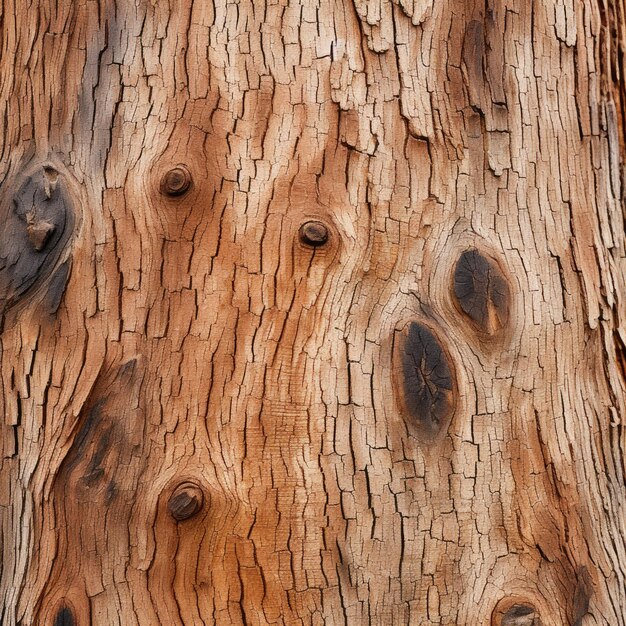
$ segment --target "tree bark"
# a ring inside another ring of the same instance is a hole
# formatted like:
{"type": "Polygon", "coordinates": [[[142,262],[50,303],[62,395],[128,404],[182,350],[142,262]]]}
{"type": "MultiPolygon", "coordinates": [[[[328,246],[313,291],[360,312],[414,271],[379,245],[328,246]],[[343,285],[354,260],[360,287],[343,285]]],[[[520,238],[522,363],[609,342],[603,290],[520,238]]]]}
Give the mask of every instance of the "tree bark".
{"type": "Polygon", "coordinates": [[[2,625],[331,625],[626,626],[626,269],[624,203],[626,17],[624,0],[356,0],[348,1],[68,0],[2,1],[0,212],[1,618],[2,625]]]}

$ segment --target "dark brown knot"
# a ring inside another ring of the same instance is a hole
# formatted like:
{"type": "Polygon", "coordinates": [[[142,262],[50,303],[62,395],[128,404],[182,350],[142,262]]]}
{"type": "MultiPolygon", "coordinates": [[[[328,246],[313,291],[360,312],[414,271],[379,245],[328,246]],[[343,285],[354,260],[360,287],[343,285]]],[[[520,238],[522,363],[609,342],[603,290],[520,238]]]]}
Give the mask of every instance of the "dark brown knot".
{"type": "Polygon", "coordinates": [[[186,167],[180,165],[164,173],[161,183],[161,192],[170,196],[178,196],[183,194],[188,191],[191,186],[192,180],[190,172],[186,167]]]}
{"type": "Polygon", "coordinates": [[[323,222],[312,220],[305,223],[300,227],[299,236],[302,243],[310,246],[317,247],[326,244],[329,238],[329,231],[327,226],[323,222]]]}
{"type": "Polygon", "coordinates": [[[168,509],[173,518],[179,521],[183,521],[192,517],[198,513],[202,507],[204,502],[204,495],[202,489],[196,484],[190,482],[186,482],[177,486],[170,497],[168,503],[168,509]]]}

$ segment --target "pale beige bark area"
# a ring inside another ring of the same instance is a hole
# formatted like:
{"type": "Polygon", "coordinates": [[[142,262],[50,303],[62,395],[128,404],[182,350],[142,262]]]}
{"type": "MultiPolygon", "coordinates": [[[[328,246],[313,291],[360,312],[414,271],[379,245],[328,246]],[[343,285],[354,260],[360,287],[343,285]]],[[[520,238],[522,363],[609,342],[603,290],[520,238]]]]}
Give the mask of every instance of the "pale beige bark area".
{"type": "Polygon", "coordinates": [[[623,201],[624,107],[622,72],[626,23],[622,1],[544,0],[287,1],[121,0],[34,2],[3,1],[0,87],[2,114],[0,293],[2,312],[0,402],[2,406],[0,622],[4,625],[415,624],[498,626],[626,625],[626,280],[623,201]],[[456,273],[461,258],[484,259],[489,294],[483,319],[458,300],[456,273]],[[402,357],[424,347],[416,366],[443,398],[422,421],[402,357]],[[328,243],[313,248],[299,241],[300,225],[313,219],[328,226],[328,243]],[[204,495],[193,515],[172,503],[180,483],[193,483],[204,495]],[[180,195],[163,194],[166,173],[181,166],[190,172],[192,186],[180,195]],[[73,216],[47,240],[46,212],[54,203],[73,216]],[[34,218],[18,212],[33,199],[36,189],[34,218]],[[72,266],[65,289],[62,268],[72,266]]]}

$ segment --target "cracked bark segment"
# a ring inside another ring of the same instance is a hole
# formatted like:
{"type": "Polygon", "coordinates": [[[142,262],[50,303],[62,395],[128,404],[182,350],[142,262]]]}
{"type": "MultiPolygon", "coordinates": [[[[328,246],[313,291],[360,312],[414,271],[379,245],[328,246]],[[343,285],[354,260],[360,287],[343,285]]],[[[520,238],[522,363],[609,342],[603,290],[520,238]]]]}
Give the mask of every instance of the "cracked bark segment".
{"type": "Polygon", "coordinates": [[[500,622],[500,626],[542,626],[542,623],[534,607],[524,604],[516,604],[507,610],[500,622]]]}
{"type": "Polygon", "coordinates": [[[71,199],[63,179],[52,166],[44,166],[26,178],[11,201],[4,209],[0,229],[0,312],[20,298],[39,280],[44,278],[53,270],[70,235],[74,221],[71,199]]]}
{"type": "Polygon", "coordinates": [[[412,321],[401,331],[396,331],[394,339],[394,350],[396,362],[395,370],[399,373],[401,380],[401,402],[412,424],[416,426],[421,436],[428,438],[433,438],[446,428],[454,411],[456,400],[456,388],[452,366],[448,355],[435,334],[424,324],[412,321]]]}
{"type": "Polygon", "coordinates": [[[454,295],[461,310],[468,316],[479,331],[488,335],[493,335],[506,326],[509,320],[510,300],[510,291],[508,282],[495,262],[484,255],[478,249],[469,249],[462,253],[456,265],[454,275],[454,295]]]}
{"type": "Polygon", "coordinates": [[[53,626],[75,626],[76,623],[72,611],[67,607],[61,607],[56,615],[53,626]]]}

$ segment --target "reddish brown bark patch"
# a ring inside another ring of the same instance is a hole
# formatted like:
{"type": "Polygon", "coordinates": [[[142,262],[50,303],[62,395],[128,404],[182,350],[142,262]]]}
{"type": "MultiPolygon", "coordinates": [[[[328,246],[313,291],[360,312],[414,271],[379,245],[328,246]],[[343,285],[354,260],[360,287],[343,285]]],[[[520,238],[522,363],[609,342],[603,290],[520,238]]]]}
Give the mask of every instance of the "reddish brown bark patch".
{"type": "Polygon", "coordinates": [[[66,288],[71,266],[70,261],[65,261],[56,269],[51,278],[47,290],[46,299],[48,306],[48,312],[52,315],[57,312],[62,300],[66,288]]]}

